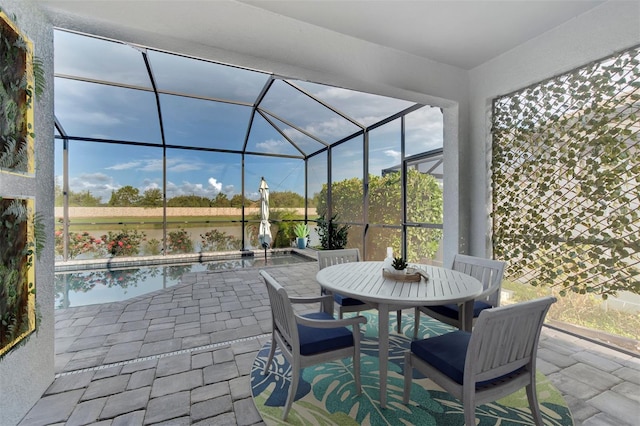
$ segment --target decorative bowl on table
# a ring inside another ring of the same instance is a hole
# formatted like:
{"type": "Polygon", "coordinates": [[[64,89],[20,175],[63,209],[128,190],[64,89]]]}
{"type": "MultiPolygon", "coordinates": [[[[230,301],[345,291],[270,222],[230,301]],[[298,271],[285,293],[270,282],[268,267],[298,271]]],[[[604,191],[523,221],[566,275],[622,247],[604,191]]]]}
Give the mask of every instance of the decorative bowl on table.
{"type": "Polygon", "coordinates": [[[416,268],[408,267],[402,270],[398,270],[385,268],[382,269],[382,274],[384,278],[392,279],[398,281],[415,282],[419,282],[423,277],[428,280],[428,276],[422,271],[416,268]]]}

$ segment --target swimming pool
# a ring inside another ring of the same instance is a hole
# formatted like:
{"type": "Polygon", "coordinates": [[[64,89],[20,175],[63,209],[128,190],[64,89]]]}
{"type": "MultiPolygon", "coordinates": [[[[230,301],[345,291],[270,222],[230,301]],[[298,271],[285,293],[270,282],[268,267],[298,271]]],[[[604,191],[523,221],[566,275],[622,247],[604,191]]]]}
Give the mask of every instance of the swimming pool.
{"type": "Polygon", "coordinates": [[[170,287],[179,283],[182,275],[191,272],[209,272],[241,268],[258,267],[291,264],[314,261],[312,258],[298,255],[294,253],[283,253],[267,257],[255,256],[202,262],[167,264],[160,264],[144,266],[109,268],[99,268],[60,272],[55,273],[55,309],[59,309],[105,303],[118,302],[170,287]]]}

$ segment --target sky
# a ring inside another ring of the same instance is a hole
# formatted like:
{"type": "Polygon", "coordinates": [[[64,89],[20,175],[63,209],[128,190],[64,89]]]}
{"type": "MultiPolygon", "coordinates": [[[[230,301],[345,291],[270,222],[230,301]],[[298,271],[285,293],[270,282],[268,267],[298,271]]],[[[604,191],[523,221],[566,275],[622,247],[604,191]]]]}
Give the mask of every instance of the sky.
{"type": "MultiPolygon", "coordinates": [[[[148,58],[158,90],[163,91],[156,100],[140,49],[127,45],[55,31],[55,115],[66,135],[74,137],[144,143],[149,146],[125,145],[74,140],[69,141],[69,186],[74,193],[87,191],[107,202],[112,192],[126,185],[135,186],[142,193],[147,189],[163,187],[162,134],[167,145],[242,151],[246,140],[246,152],[289,156],[285,158],[246,154],[244,192],[250,199],[257,199],[260,179],[264,175],[272,191],[291,191],[304,194],[305,163],[303,157],[410,106],[411,102],[306,82],[276,80],[259,106],[260,114],[255,114],[249,131],[254,102],[269,78],[268,74],[148,50],[148,58]],[[332,111],[296,89],[292,85],[312,94],[339,112],[332,111]]],[[[241,156],[236,154],[177,148],[166,149],[167,197],[192,194],[212,198],[221,192],[230,197],[243,192],[241,156]]],[[[411,155],[442,147],[443,133],[442,114],[439,109],[428,106],[407,115],[406,154],[411,155]]],[[[369,173],[380,175],[382,169],[400,164],[400,126],[397,120],[370,132],[369,173]]],[[[344,144],[332,159],[332,179],[336,181],[352,177],[363,177],[362,136],[344,144]]],[[[309,168],[309,196],[318,191],[326,178],[326,154],[311,162],[309,168]]],[[[62,140],[56,142],[56,183],[62,186],[63,174],[62,140]]]]}

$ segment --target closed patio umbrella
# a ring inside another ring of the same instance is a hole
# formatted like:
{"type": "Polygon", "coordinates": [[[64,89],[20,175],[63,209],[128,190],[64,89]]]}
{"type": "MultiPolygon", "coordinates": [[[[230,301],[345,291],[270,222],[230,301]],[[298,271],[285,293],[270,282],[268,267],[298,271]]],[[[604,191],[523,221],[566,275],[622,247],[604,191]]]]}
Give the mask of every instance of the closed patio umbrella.
{"type": "Polygon", "coordinates": [[[259,230],[259,242],[265,251],[265,260],[266,258],[266,249],[271,246],[272,236],[271,237],[269,218],[269,188],[263,176],[261,179],[260,189],[259,187],[261,205],[260,206],[261,220],[259,230]]]}

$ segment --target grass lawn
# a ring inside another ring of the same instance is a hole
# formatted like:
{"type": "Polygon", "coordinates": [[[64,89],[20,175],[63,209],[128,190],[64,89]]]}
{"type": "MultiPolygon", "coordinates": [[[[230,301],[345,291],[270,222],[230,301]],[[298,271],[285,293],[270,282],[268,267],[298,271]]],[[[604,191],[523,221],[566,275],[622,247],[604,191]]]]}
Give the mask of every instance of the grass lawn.
{"type": "Polygon", "coordinates": [[[511,301],[517,302],[550,295],[555,296],[558,300],[550,309],[547,318],[620,336],[640,341],[640,313],[633,313],[611,309],[607,309],[601,298],[595,295],[571,293],[563,297],[558,294],[559,290],[537,287],[505,280],[501,288],[514,292],[511,301]]]}

